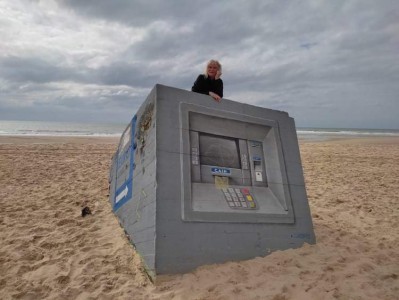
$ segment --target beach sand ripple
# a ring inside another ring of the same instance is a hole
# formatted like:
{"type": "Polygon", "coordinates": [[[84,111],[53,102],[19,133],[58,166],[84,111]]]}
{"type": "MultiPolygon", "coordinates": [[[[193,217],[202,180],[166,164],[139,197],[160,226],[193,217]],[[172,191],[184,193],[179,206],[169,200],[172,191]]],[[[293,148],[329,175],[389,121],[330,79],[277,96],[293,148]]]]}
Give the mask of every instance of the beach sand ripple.
{"type": "Polygon", "coordinates": [[[323,142],[301,142],[300,147],[307,189],[317,240],[317,245],[305,245],[299,249],[274,252],[268,256],[240,262],[233,262],[217,265],[203,266],[190,273],[179,275],[159,276],[156,285],[149,281],[138,257],[112,212],[108,199],[108,174],[111,157],[116,147],[117,140],[60,138],[32,139],[17,139],[0,137],[0,299],[274,299],[378,299],[395,300],[399,294],[399,140],[395,138],[366,140],[360,139],[323,142]],[[82,217],[82,209],[87,206],[93,214],[82,217]]]}

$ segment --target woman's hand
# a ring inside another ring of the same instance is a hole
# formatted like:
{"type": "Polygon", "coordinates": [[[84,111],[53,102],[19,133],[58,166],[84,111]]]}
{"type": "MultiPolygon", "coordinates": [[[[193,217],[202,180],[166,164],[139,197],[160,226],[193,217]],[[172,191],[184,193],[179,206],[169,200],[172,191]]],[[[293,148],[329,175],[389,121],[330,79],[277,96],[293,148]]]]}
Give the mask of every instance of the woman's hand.
{"type": "Polygon", "coordinates": [[[220,96],[213,92],[209,92],[209,94],[215,101],[220,102],[222,98],[220,96]]]}
{"type": "Polygon", "coordinates": [[[219,79],[221,77],[222,73],[220,70],[218,70],[215,76],[215,80],[219,79]]]}

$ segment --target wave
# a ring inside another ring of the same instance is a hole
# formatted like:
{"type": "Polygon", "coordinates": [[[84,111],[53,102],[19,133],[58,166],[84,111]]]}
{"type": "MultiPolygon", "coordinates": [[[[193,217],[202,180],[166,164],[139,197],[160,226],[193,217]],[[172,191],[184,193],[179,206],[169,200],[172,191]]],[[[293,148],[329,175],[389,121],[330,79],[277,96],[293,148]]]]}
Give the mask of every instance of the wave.
{"type": "Polygon", "coordinates": [[[336,136],[340,135],[349,136],[399,136],[399,131],[397,130],[324,130],[316,129],[314,130],[297,130],[297,134],[300,135],[308,135],[329,136],[336,136]]]}
{"type": "MultiPolygon", "coordinates": [[[[87,123],[48,122],[38,121],[0,121],[0,135],[3,136],[9,135],[18,136],[77,136],[100,137],[120,137],[122,133],[126,128],[126,124],[87,123]]],[[[325,128],[303,127],[297,127],[297,134],[300,138],[311,139],[327,139],[336,136],[379,136],[394,137],[399,136],[399,130],[391,129],[367,129],[345,128],[325,128]]]]}

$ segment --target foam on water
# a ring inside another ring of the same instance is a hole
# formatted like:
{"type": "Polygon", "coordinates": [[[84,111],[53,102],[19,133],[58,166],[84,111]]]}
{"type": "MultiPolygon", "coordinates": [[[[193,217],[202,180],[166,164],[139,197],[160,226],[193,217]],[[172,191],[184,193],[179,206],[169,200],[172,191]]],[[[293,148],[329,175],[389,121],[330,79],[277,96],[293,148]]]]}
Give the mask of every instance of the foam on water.
{"type": "MultiPolygon", "coordinates": [[[[81,136],[104,137],[120,137],[127,124],[95,123],[80,123],[58,122],[30,121],[0,121],[0,135],[5,136],[15,135],[18,136],[81,136]]],[[[334,128],[297,128],[298,137],[302,139],[313,140],[325,140],[336,137],[367,136],[374,136],[399,137],[399,130],[395,129],[362,129],[344,128],[340,129],[334,128]]]]}
{"type": "Polygon", "coordinates": [[[19,121],[0,121],[0,135],[33,136],[91,136],[95,137],[108,136],[120,136],[126,125],[101,123],[79,123],[57,122],[19,121]]]}

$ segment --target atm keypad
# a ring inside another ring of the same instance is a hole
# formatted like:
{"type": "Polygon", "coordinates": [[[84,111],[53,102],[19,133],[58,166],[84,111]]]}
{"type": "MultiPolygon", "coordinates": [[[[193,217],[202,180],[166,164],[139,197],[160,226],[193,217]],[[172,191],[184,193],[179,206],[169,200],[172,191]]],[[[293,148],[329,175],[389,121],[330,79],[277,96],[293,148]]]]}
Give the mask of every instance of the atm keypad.
{"type": "Polygon", "coordinates": [[[222,190],[223,192],[228,205],[230,208],[239,209],[246,209],[244,210],[253,209],[257,209],[257,205],[254,198],[252,196],[247,188],[223,188],[222,190]]]}

